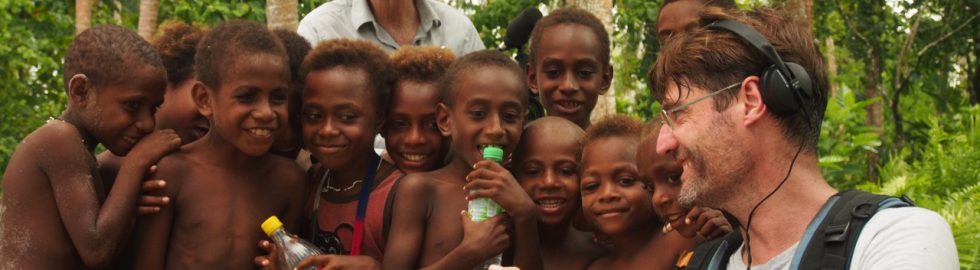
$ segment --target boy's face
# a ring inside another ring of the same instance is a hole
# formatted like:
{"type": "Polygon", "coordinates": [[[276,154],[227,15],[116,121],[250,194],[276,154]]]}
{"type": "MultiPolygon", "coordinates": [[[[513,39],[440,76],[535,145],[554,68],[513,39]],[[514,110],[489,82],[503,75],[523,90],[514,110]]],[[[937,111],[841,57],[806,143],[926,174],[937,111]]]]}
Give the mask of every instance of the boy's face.
{"type": "Polygon", "coordinates": [[[680,176],[682,172],[682,168],[673,157],[657,154],[656,149],[656,136],[649,136],[640,143],[636,158],[639,169],[640,179],[649,186],[653,188],[652,203],[657,214],[666,222],[670,222],[681,218],[686,214],[689,209],[683,207],[677,203],[677,197],[680,191],[682,184],[680,180],[680,176]]]}
{"type": "Polygon", "coordinates": [[[373,151],[373,142],[381,123],[372,91],[366,70],[343,67],[334,67],[329,69],[310,72],[306,79],[302,110],[302,123],[303,137],[307,148],[326,168],[337,169],[350,167],[355,160],[373,151]]]}
{"type": "Polygon", "coordinates": [[[206,112],[201,112],[211,120],[211,132],[215,132],[240,150],[251,156],[265,155],[273,144],[275,131],[280,128],[286,128],[288,81],[288,68],[283,58],[272,54],[250,54],[229,62],[229,67],[222,75],[222,81],[219,89],[210,91],[212,107],[206,112]]]}
{"type": "Polygon", "coordinates": [[[439,127],[443,135],[451,137],[455,154],[467,164],[471,165],[482,159],[482,149],[490,145],[500,146],[505,152],[505,156],[511,154],[518,144],[522,131],[526,106],[521,91],[526,91],[519,78],[509,71],[499,67],[478,67],[462,73],[456,80],[451,98],[455,101],[451,109],[441,102],[437,109],[439,127]]]}
{"type": "Polygon", "coordinates": [[[521,143],[522,153],[520,157],[516,158],[515,177],[524,189],[537,205],[539,214],[539,220],[542,224],[555,226],[568,223],[580,207],[578,165],[576,154],[577,138],[554,132],[555,130],[545,129],[525,135],[521,143]]]}
{"type": "Polygon", "coordinates": [[[125,156],[143,136],[153,131],[155,124],[153,116],[156,109],[161,103],[166,86],[165,70],[146,66],[134,68],[131,73],[127,75],[128,79],[118,84],[103,86],[90,92],[90,96],[94,98],[94,102],[90,103],[85,109],[90,125],[89,129],[92,136],[114,154],[118,156],[125,156]]]}
{"type": "Polygon", "coordinates": [[[299,113],[301,104],[301,91],[294,88],[299,86],[290,85],[290,89],[287,108],[289,116],[285,118],[287,123],[283,124],[284,128],[280,128],[275,135],[276,139],[270,152],[274,154],[280,155],[291,159],[295,159],[301,149],[303,143],[299,113]]]}
{"type": "Polygon", "coordinates": [[[581,183],[580,187],[583,205],[583,212],[587,220],[601,231],[611,236],[615,236],[646,225],[656,218],[650,202],[651,194],[647,187],[640,181],[636,164],[636,150],[635,141],[619,137],[611,137],[596,140],[588,144],[583,151],[581,183]]]}
{"type": "Polygon", "coordinates": [[[543,104],[549,115],[562,117],[582,126],[583,123],[588,123],[590,115],[596,104],[598,95],[605,93],[609,86],[612,76],[612,70],[607,63],[603,63],[600,58],[600,52],[609,48],[602,48],[598,37],[588,27],[577,24],[560,24],[547,29],[542,33],[541,42],[536,47],[536,62],[528,72],[528,78],[532,91],[540,95],[543,104]]]}
{"type": "Polygon", "coordinates": [[[395,162],[398,168],[407,173],[429,171],[437,169],[443,165],[449,146],[449,140],[440,133],[436,121],[437,88],[435,83],[424,83],[409,81],[399,81],[393,95],[392,104],[386,124],[385,135],[388,153],[395,162]]]}
{"type": "Polygon", "coordinates": [[[194,103],[192,93],[193,86],[196,82],[196,78],[192,77],[176,85],[168,85],[163,102],[160,106],[155,115],[157,129],[174,129],[181,138],[181,143],[186,144],[196,140],[206,134],[209,128],[208,120],[197,110],[194,103]]]}

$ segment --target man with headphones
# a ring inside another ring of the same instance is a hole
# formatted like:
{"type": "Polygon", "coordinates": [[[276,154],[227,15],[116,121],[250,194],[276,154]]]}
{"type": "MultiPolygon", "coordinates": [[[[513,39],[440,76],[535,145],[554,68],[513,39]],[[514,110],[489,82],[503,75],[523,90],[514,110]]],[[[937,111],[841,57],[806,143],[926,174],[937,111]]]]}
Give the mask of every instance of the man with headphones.
{"type": "Polygon", "coordinates": [[[855,191],[838,192],[825,181],[819,168],[817,144],[828,97],[828,83],[825,69],[809,29],[785,10],[765,9],[743,14],[737,11],[708,6],[700,15],[702,27],[674,35],[663,48],[648,76],[653,94],[663,105],[662,117],[664,122],[658,139],[657,152],[663,155],[673,155],[683,167],[682,186],[678,200],[682,205],[711,207],[730,212],[742,225],[740,232],[707,243],[695,250],[692,261],[686,267],[694,269],[826,269],[958,269],[957,252],[949,224],[933,211],[912,206],[910,200],[855,191]]]}

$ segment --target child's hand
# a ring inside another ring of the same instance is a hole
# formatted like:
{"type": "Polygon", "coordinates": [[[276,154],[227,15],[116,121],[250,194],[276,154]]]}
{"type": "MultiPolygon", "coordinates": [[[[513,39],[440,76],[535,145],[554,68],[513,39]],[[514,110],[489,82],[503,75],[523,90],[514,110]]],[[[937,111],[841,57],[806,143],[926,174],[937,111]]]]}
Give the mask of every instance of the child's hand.
{"type": "Polygon", "coordinates": [[[465,198],[468,200],[484,197],[491,199],[500,205],[507,213],[521,221],[537,221],[537,209],[534,202],[517,182],[513,175],[502,166],[495,162],[487,160],[483,160],[474,164],[474,170],[469,173],[466,178],[468,182],[464,187],[465,190],[473,191],[465,198]]]}
{"type": "Polygon", "coordinates": [[[277,256],[272,255],[277,253],[277,246],[273,244],[267,240],[261,240],[257,246],[265,253],[259,255],[254,258],[254,263],[261,269],[265,269],[270,270],[279,268],[277,256]]]}
{"type": "Polygon", "coordinates": [[[297,263],[296,269],[305,269],[311,266],[316,266],[316,269],[326,269],[330,270],[337,269],[357,269],[370,270],[381,269],[381,266],[379,262],[368,256],[325,255],[319,255],[306,258],[298,264],[297,263]]]}
{"type": "MultiPolygon", "coordinates": [[[[150,215],[159,212],[161,207],[166,206],[169,202],[169,197],[148,195],[149,194],[157,190],[163,190],[167,183],[163,180],[157,179],[155,180],[147,180],[143,182],[138,210],[138,215],[150,215]]],[[[145,175],[151,175],[156,172],[157,166],[153,164],[145,175]]]]}
{"type": "Polygon", "coordinates": [[[692,238],[696,235],[708,239],[713,239],[729,233],[733,230],[731,226],[721,211],[710,208],[695,207],[691,209],[683,220],[679,219],[671,223],[664,224],[664,233],[675,230],[684,237],[692,238]]]}
{"type": "Polygon", "coordinates": [[[179,148],[181,140],[174,130],[170,129],[164,130],[157,130],[142,138],[124,158],[124,162],[137,162],[136,165],[148,167],[156,163],[165,155],[179,148]]]}
{"type": "Polygon", "coordinates": [[[502,253],[510,246],[510,236],[506,233],[509,226],[509,217],[506,215],[498,215],[479,223],[472,221],[466,211],[462,211],[461,215],[464,233],[463,238],[459,246],[472,255],[471,258],[480,258],[481,261],[502,253]]]}

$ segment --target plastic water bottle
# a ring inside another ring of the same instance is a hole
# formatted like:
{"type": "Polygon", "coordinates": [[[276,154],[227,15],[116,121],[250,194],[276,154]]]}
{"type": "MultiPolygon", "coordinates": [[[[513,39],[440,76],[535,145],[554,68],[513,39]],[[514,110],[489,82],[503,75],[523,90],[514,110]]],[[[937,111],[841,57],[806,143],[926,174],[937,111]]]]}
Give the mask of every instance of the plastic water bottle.
{"type": "MultiPolygon", "coordinates": [[[[278,248],[277,254],[269,254],[277,257],[279,263],[280,269],[293,269],[304,259],[311,256],[324,254],[321,250],[308,241],[290,235],[283,226],[282,222],[275,216],[271,216],[261,224],[261,229],[271,238],[273,242],[278,248]]],[[[315,270],[316,266],[303,269],[305,270],[315,270]]]]}
{"type": "MultiPolygon", "coordinates": [[[[478,198],[468,202],[468,212],[472,221],[481,222],[504,212],[500,206],[490,198],[478,198]]],[[[488,146],[483,149],[483,158],[489,160],[499,163],[503,161],[503,151],[501,148],[494,146],[488,146]]],[[[498,254],[492,258],[480,264],[476,269],[488,269],[492,265],[501,265],[502,261],[502,255],[498,254]]]]}

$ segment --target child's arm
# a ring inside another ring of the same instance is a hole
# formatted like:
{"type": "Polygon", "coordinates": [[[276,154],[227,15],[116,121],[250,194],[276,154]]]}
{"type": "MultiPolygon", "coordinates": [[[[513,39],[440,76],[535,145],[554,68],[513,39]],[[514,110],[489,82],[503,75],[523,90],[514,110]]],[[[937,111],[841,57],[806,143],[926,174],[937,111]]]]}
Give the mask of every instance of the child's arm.
{"type": "MultiPolygon", "coordinates": [[[[169,240],[175,214],[176,201],[174,206],[161,208],[158,213],[140,218],[137,223],[137,228],[134,235],[135,259],[135,264],[134,269],[164,269],[170,241],[169,240]]],[[[161,161],[161,168],[155,176],[167,179],[171,179],[166,187],[152,194],[172,198],[177,199],[179,194],[180,184],[186,170],[170,159],[161,161]]]]}
{"type": "MultiPolygon", "coordinates": [[[[461,215],[464,232],[463,241],[439,260],[428,265],[420,265],[420,260],[423,253],[425,237],[439,237],[425,234],[431,209],[431,200],[436,194],[433,187],[426,182],[433,181],[416,174],[410,174],[399,181],[405,181],[398,185],[392,211],[392,224],[383,260],[383,269],[418,269],[423,267],[427,269],[467,269],[472,268],[484,260],[503,251],[506,247],[508,242],[504,217],[496,217],[478,224],[473,224],[466,215],[461,215]]],[[[436,227],[441,224],[431,224],[436,227]]]]}
{"type": "Polygon", "coordinates": [[[50,153],[41,162],[41,167],[48,176],[53,190],[58,211],[75,248],[88,268],[106,268],[125,244],[131,232],[136,215],[140,188],[144,172],[163,155],[177,148],[180,144],[180,139],[172,130],[152,133],[140,141],[130,152],[120,169],[118,180],[108,194],[104,202],[100,203],[96,184],[98,175],[93,175],[95,160],[78,138],[80,136],[75,128],[69,126],[62,131],[75,136],[56,135],[52,140],[44,140],[42,153],[50,153]]]}
{"type": "Polygon", "coordinates": [[[418,268],[418,262],[423,244],[426,219],[430,208],[428,199],[432,189],[425,184],[426,179],[414,174],[410,174],[401,179],[394,200],[392,212],[392,221],[384,254],[383,269],[411,269],[418,268]]]}
{"type": "Polygon", "coordinates": [[[513,217],[515,238],[514,265],[526,270],[543,269],[543,264],[541,260],[540,247],[537,225],[538,214],[535,204],[513,177],[511,173],[498,163],[487,160],[476,162],[473,170],[467,177],[468,181],[464,189],[474,191],[467,196],[467,200],[484,197],[492,199],[505,209],[509,215],[513,217]]]}
{"type": "Polygon", "coordinates": [[[712,239],[723,236],[733,231],[732,227],[721,211],[712,208],[694,207],[687,213],[684,219],[679,219],[671,223],[665,224],[663,231],[665,233],[675,230],[681,235],[687,238],[694,238],[698,235],[704,239],[712,239]]]}

